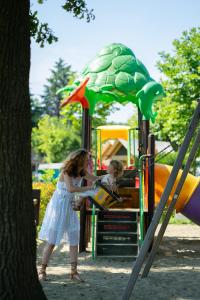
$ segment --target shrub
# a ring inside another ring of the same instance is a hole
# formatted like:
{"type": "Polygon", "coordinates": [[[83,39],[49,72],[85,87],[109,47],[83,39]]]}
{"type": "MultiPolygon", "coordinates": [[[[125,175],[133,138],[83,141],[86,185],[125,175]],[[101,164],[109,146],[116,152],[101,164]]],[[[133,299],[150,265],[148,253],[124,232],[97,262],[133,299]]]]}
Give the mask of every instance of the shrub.
{"type": "Polygon", "coordinates": [[[53,169],[49,169],[42,172],[44,173],[41,175],[41,181],[44,183],[51,183],[55,185],[55,184],[57,181],[56,177],[55,179],[54,177],[55,171],[53,169]]]}
{"type": "Polygon", "coordinates": [[[160,164],[165,164],[173,166],[178,154],[177,152],[172,152],[174,153],[164,153],[160,154],[160,156],[158,155],[155,160],[157,162],[160,164]]]}
{"type": "Polygon", "coordinates": [[[33,189],[40,189],[41,191],[41,195],[40,210],[39,223],[38,230],[40,229],[44,216],[46,209],[47,205],[49,202],[55,189],[55,183],[51,183],[35,182],[33,184],[33,189]]]}
{"type": "MultiPolygon", "coordinates": [[[[174,210],[170,218],[169,224],[194,224],[191,220],[183,218],[184,219],[180,219],[176,218],[176,215],[175,210],[174,210]]],[[[167,208],[165,208],[164,212],[161,217],[159,224],[160,222],[160,224],[163,223],[167,210],[167,208]]]]}

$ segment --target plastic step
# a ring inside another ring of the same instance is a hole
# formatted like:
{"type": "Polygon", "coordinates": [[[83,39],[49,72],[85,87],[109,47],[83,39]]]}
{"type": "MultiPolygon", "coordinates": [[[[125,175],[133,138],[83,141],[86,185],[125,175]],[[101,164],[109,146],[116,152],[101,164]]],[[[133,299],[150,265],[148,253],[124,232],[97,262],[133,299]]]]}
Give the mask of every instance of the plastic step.
{"type": "Polygon", "coordinates": [[[101,231],[108,232],[137,232],[137,223],[135,222],[122,222],[112,221],[106,222],[102,221],[97,223],[97,232],[101,231]]]}
{"type": "Polygon", "coordinates": [[[132,221],[137,220],[137,212],[133,212],[115,211],[110,211],[106,212],[99,212],[98,215],[98,220],[116,220],[132,221]]]}
{"type": "Polygon", "coordinates": [[[137,244],[138,240],[138,236],[137,232],[133,233],[134,232],[98,232],[97,235],[97,243],[112,244],[137,244]]]}
{"type": "Polygon", "coordinates": [[[97,255],[101,255],[114,256],[116,255],[121,256],[126,256],[130,255],[137,256],[138,254],[138,245],[136,244],[101,244],[97,244],[96,251],[97,255]]]}
{"type": "Polygon", "coordinates": [[[109,258],[107,257],[115,259],[122,258],[122,259],[126,258],[130,258],[131,260],[131,261],[135,259],[136,261],[137,257],[138,256],[132,255],[109,255],[99,254],[98,257],[103,258],[109,258]]]}

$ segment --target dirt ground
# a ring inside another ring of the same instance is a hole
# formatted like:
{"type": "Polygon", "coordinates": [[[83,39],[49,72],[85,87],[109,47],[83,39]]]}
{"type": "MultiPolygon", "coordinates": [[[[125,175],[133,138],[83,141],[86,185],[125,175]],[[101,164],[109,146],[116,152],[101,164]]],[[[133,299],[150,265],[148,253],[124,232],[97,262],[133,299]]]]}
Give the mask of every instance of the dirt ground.
{"type": "MultiPolygon", "coordinates": [[[[131,299],[154,300],[200,300],[200,227],[195,225],[169,225],[166,232],[149,275],[146,279],[139,279],[132,294],[131,299]]],[[[68,248],[65,244],[56,248],[51,260],[47,271],[49,280],[42,283],[46,295],[49,300],[73,300],[77,299],[90,300],[120,300],[129,278],[133,263],[132,259],[121,259],[99,258],[92,260],[90,252],[80,254],[79,259],[79,269],[80,273],[85,280],[85,283],[75,283],[69,280],[69,257],[68,248]]],[[[38,265],[40,264],[42,252],[44,246],[44,242],[38,242],[38,265]]]]}

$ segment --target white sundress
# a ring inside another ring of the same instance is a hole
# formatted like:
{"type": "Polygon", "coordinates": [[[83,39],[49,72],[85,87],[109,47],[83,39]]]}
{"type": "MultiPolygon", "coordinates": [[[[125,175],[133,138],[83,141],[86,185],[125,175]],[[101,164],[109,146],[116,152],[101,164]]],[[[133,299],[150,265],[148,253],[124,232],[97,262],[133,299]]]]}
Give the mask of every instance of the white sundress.
{"type": "MultiPolygon", "coordinates": [[[[68,245],[75,246],[79,244],[80,223],[78,217],[77,212],[72,209],[71,201],[74,199],[75,193],[68,192],[65,182],[58,181],[56,189],[50,201],[47,206],[41,229],[39,233],[39,239],[47,241],[49,244],[58,245],[64,242],[70,243],[68,245]]],[[[72,178],[73,186],[81,186],[81,178],[72,178]]]]}

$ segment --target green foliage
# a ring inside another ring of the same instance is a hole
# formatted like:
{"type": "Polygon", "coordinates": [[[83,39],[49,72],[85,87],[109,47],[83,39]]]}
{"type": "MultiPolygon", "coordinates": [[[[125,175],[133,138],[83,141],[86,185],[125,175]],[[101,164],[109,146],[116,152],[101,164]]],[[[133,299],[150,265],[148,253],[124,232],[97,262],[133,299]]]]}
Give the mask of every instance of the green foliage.
{"type": "Polygon", "coordinates": [[[37,98],[30,96],[31,106],[31,118],[32,128],[37,126],[38,122],[43,114],[44,114],[44,108],[42,104],[37,98]]]}
{"type": "Polygon", "coordinates": [[[67,106],[60,110],[60,115],[65,121],[68,127],[69,128],[73,128],[73,129],[80,138],[81,138],[81,134],[82,118],[82,109],[80,104],[79,103],[75,103],[73,104],[67,105],[67,106]]]}
{"type": "Polygon", "coordinates": [[[39,229],[41,225],[43,220],[47,205],[49,202],[52,196],[55,189],[55,183],[46,183],[37,182],[33,183],[33,189],[40,189],[41,191],[41,197],[40,208],[39,225],[39,229]]]}
{"type": "Polygon", "coordinates": [[[32,12],[31,10],[29,15],[30,19],[30,33],[31,37],[35,39],[36,43],[37,43],[41,46],[39,47],[44,47],[45,42],[46,43],[51,44],[54,42],[57,42],[58,38],[54,35],[53,31],[49,28],[47,23],[40,23],[40,22],[37,15],[39,13],[36,11],[32,12]]]}
{"type": "Polygon", "coordinates": [[[128,124],[128,125],[132,127],[133,128],[138,128],[138,116],[137,109],[136,108],[132,108],[134,109],[134,113],[130,119],[129,117],[128,124]]]}
{"type": "Polygon", "coordinates": [[[46,162],[56,162],[63,161],[68,155],[71,151],[75,149],[80,147],[80,138],[77,134],[72,126],[67,126],[67,121],[63,118],[51,117],[46,115],[40,120],[38,124],[38,128],[34,128],[32,134],[32,147],[34,152],[42,156],[46,162]]]}
{"type": "Polygon", "coordinates": [[[94,128],[95,128],[103,124],[106,124],[107,117],[112,113],[113,113],[120,109],[113,103],[97,103],[96,105],[95,112],[92,119],[92,124],[94,128]]]}
{"type": "MultiPolygon", "coordinates": [[[[181,224],[179,225],[184,224],[194,224],[191,220],[183,218],[184,219],[180,219],[176,218],[176,215],[175,210],[174,210],[170,218],[169,223],[170,224],[178,224],[176,225],[181,224]]],[[[166,207],[164,211],[164,212],[161,217],[161,219],[159,223],[161,224],[164,220],[167,210],[166,207]]]]}
{"type": "Polygon", "coordinates": [[[176,219],[174,214],[174,217],[172,214],[172,217],[170,219],[169,224],[181,224],[179,225],[184,224],[194,224],[191,220],[187,219],[176,219]]]}
{"type": "Polygon", "coordinates": [[[52,70],[51,69],[51,74],[50,78],[47,79],[48,84],[44,86],[44,93],[42,96],[43,101],[44,109],[47,114],[51,116],[60,116],[60,103],[62,99],[61,95],[56,93],[63,85],[67,85],[71,82],[70,81],[74,80],[75,74],[75,72],[71,70],[71,66],[66,64],[63,59],[59,58],[59,59],[55,64],[52,70]]]}
{"type": "Polygon", "coordinates": [[[160,54],[161,59],[157,64],[159,69],[164,75],[166,79],[162,82],[167,95],[163,100],[156,103],[155,108],[158,113],[157,119],[153,129],[159,140],[166,140],[170,141],[173,148],[177,150],[179,145],[182,143],[187,128],[192,115],[196,106],[196,101],[199,97],[200,75],[200,27],[196,28],[193,28],[189,31],[184,31],[179,40],[177,39],[173,41],[173,54],[162,52],[160,54]]]}
{"type": "Polygon", "coordinates": [[[58,179],[53,179],[54,174],[54,170],[50,169],[49,170],[45,170],[41,176],[41,181],[45,183],[51,183],[56,184],[57,180],[58,179]]]}
{"type": "MultiPolygon", "coordinates": [[[[41,23],[38,18],[38,12],[36,11],[32,12],[31,9],[29,14],[30,20],[30,36],[34,38],[36,42],[41,46],[39,47],[44,47],[45,43],[51,44],[58,41],[58,38],[54,35],[53,31],[49,28],[47,23],[41,23]]],[[[95,19],[95,15],[93,13],[93,9],[89,10],[87,7],[86,2],[83,0],[67,0],[62,7],[66,12],[72,13],[74,18],[75,17],[81,19],[86,19],[87,22],[91,22],[90,21],[95,19]]],[[[44,0],[37,0],[38,4],[43,4],[44,0]]]]}
{"type": "Polygon", "coordinates": [[[86,2],[83,0],[69,0],[64,2],[66,3],[62,6],[64,10],[65,10],[72,13],[74,17],[81,19],[87,18],[86,19],[86,21],[89,22],[95,19],[95,15],[93,13],[94,10],[93,9],[89,10],[86,6],[86,2]]]}
{"type": "MultiPolygon", "coordinates": [[[[80,104],[76,103],[77,104],[69,105],[64,108],[61,112],[60,118],[48,116],[48,115],[43,116],[39,121],[37,127],[33,128],[32,135],[32,147],[34,154],[38,157],[43,157],[44,162],[56,162],[63,161],[69,153],[75,149],[79,148],[81,145],[81,134],[82,114],[82,110],[80,104]]],[[[106,120],[107,115],[109,115],[110,111],[104,108],[108,105],[104,104],[101,108],[99,104],[96,114],[98,116],[95,118],[93,123],[94,127],[104,124],[106,120]]]]}
{"type": "MultiPolygon", "coordinates": [[[[175,151],[168,153],[162,153],[162,154],[157,156],[155,160],[156,163],[162,164],[166,164],[172,166],[173,166],[177,158],[178,154],[178,152],[173,152],[175,151]]],[[[195,159],[191,165],[189,172],[193,174],[194,175],[196,175],[196,169],[198,165],[195,159]]],[[[182,169],[184,168],[189,155],[189,153],[187,153],[183,161],[182,165],[182,169]]]]}
{"type": "Polygon", "coordinates": [[[170,153],[162,153],[159,157],[159,155],[156,157],[155,162],[159,163],[160,164],[165,164],[173,166],[178,154],[177,152],[174,152],[170,153]]]}

